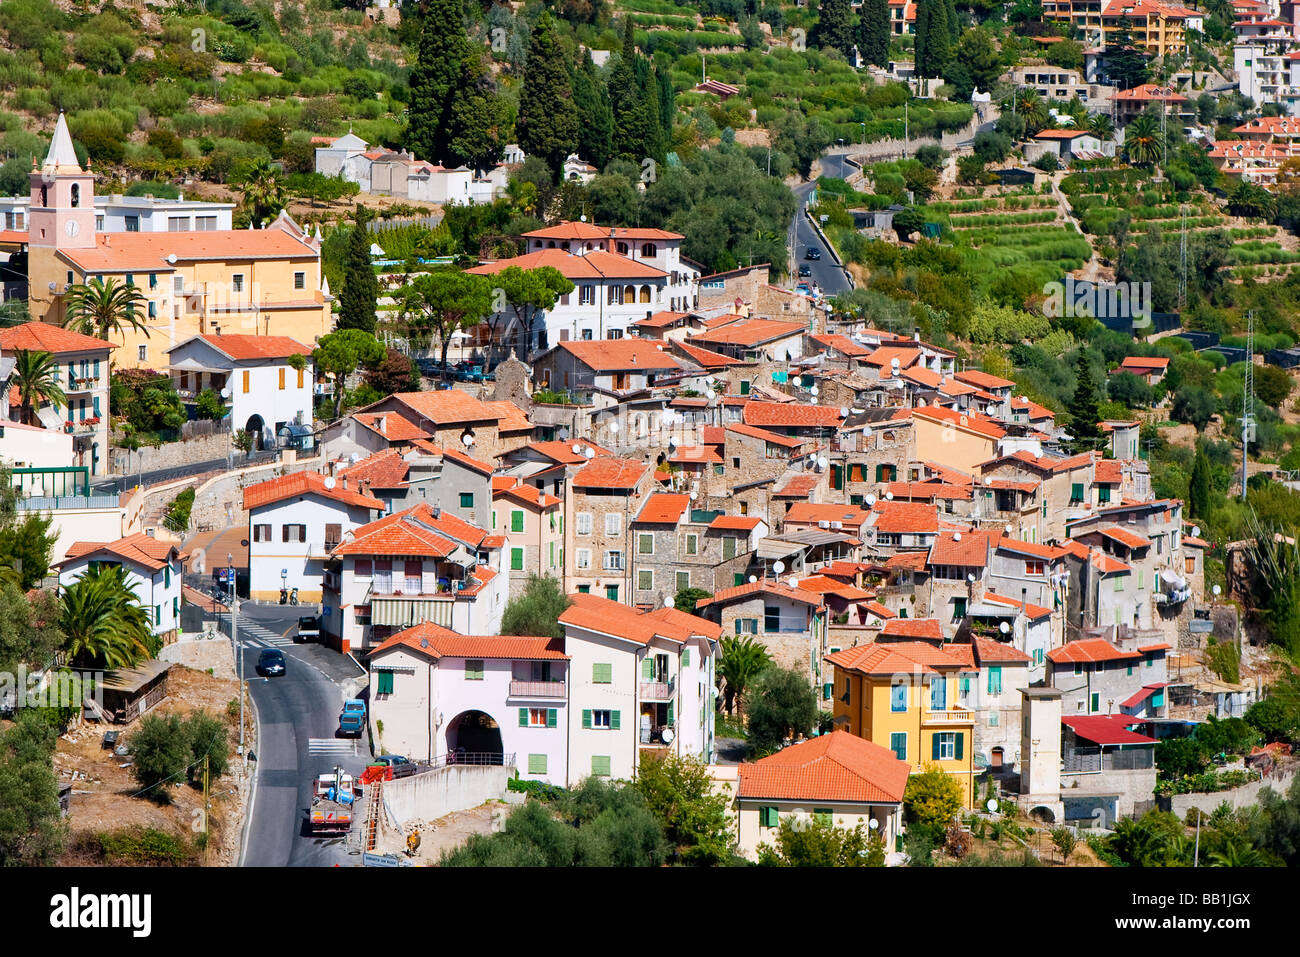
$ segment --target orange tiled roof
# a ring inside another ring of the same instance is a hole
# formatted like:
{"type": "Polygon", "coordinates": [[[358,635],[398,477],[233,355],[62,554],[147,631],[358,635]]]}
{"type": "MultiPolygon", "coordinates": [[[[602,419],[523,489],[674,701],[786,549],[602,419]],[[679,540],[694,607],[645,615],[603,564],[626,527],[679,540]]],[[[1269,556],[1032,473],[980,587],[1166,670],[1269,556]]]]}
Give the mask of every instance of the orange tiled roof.
{"type": "Polygon", "coordinates": [[[399,442],[413,442],[418,439],[431,439],[430,433],[418,428],[401,414],[395,412],[379,413],[356,412],[352,417],[360,424],[371,431],[390,441],[399,442]]]}
{"type": "Polygon", "coordinates": [[[714,638],[721,636],[721,625],[670,608],[661,608],[651,612],[642,612],[621,603],[590,594],[574,594],[569,596],[571,603],[559,617],[560,623],[577,627],[647,645],[657,637],[681,644],[696,635],[714,638]]]}
{"type": "Polygon", "coordinates": [[[558,248],[532,251],[518,256],[481,264],[465,271],[471,274],[489,276],[497,274],[510,267],[528,270],[550,266],[556,269],[570,280],[614,278],[621,279],[662,279],[669,274],[647,263],[618,254],[595,249],[579,256],[558,248]]]}
{"type": "Polygon", "coordinates": [[[803,438],[787,436],[754,426],[741,423],[730,423],[724,427],[723,431],[734,432],[740,435],[761,439],[769,443],[789,448],[794,448],[804,443],[803,438]]]}
{"type": "Polygon", "coordinates": [[[938,513],[934,504],[911,502],[877,500],[871,510],[877,517],[872,525],[878,533],[893,534],[935,534],[938,530],[938,513]]]}
{"type": "Polygon", "coordinates": [[[708,349],[690,344],[686,342],[674,340],[670,346],[681,350],[692,360],[706,370],[721,368],[732,365],[744,364],[744,360],[720,354],[708,349]]]}
{"type": "Polygon", "coordinates": [[[792,476],[783,487],[773,492],[773,497],[782,498],[806,499],[812,490],[816,488],[820,481],[820,477],[814,473],[805,473],[792,476]]]}
{"type": "Polygon", "coordinates": [[[773,402],[751,400],[744,405],[743,413],[745,424],[760,427],[815,427],[838,428],[843,422],[839,407],[815,405],[799,405],[795,403],[773,402]]]}
{"type": "Polygon", "coordinates": [[[668,462],[674,464],[723,464],[724,460],[715,448],[711,446],[677,446],[668,458],[668,462]]]}
{"type": "Polygon", "coordinates": [[[503,659],[526,660],[568,660],[563,638],[511,636],[472,636],[462,635],[432,623],[426,622],[398,632],[379,645],[371,654],[372,659],[398,646],[411,649],[435,659],[446,657],[497,660],[503,659]]]}
{"type": "Polygon", "coordinates": [[[1099,483],[1112,484],[1120,484],[1122,480],[1122,464],[1120,460],[1110,459],[1105,459],[1096,463],[1095,470],[1095,481],[1099,483]]]}
{"type": "Polygon", "coordinates": [[[827,350],[833,350],[851,358],[865,357],[871,353],[871,349],[854,341],[848,336],[836,334],[810,335],[809,340],[827,350]]]}
{"type": "Polygon", "coordinates": [[[1117,526],[1107,526],[1096,530],[1102,535],[1119,542],[1131,549],[1145,548],[1151,545],[1149,540],[1117,526]]]}
{"type": "Polygon", "coordinates": [[[400,452],[395,449],[387,449],[373,454],[340,472],[340,476],[346,476],[350,484],[359,488],[362,482],[368,482],[371,488],[396,488],[406,481],[410,467],[400,452]]]}
{"type": "Polygon", "coordinates": [[[714,604],[720,604],[761,594],[782,597],[804,604],[820,608],[822,602],[811,594],[770,579],[763,578],[755,582],[749,582],[736,586],[721,589],[711,597],[698,600],[696,607],[701,608],[714,604]]]}
{"type": "Polygon", "coordinates": [[[902,637],[933,640],[938,641],[943,637],[941,624],[936,618],[923,618],[919,619],[903,618],[894,618],[887,622],[880,632],[882,637],[902,637]]]}
{"type": "Polygon", "coordinates": [[[973,412],[967,412],[931,405],[911,410],[912,416],[946,423],[959,428],[964,428],[991,438],[1002,438],[1007,434],[1005,429],[993,419],[973,412]]]}
{"type": "MultiPolygon", "coordinates": [[[[502,488],[494,488],[493,497],[510,497],[537,508],[546,509],[554,507],[561,504],[561,499],[545,493],[534,486],[523,484],[519,484],[502,488]]],[[[493,483],[498,480],[494,476],[493,483]]]]}
{"type": "MultiPolygon", "coordinates": [[[[288,336],[269,336],[234,334],[225,335],[203,334],[196,337],[236,361],[285,358],[295,355],[310,356],[313,349],[288,336]]],[[[170,353],[180,346],[166,351],[170,353]]]]}
{"type": "Polygon", "coordinates": [[[982,567],[986,565],[989,545],[1002,535],[1000,531],[978,531],[956,532],[940,531],[931,548],[928,561],[929,566],[942,565],[973,567],[982,567]]]}
{"type": "Polygon", "coordinates": [[[751,531],[763,520],[754,516],[730,515],[718,515],[708,524],[710,529],[751,531]]]}
{"type": "Polygon", "coordinates": [[[751,764],[741,764],[738,773],[737,794],[738,798],[840,803],[898,804],[902,801],[911,767],[884,747],[841,730],[837,730],[789,747],[751,764]]]}
{"type": "Polygon", "coordinates": [[[654,340],[635,338],[625,338],[616,340],[585,341],[571,340],[558,343],[556,347],[569,353],[594,372],[637,371],[661,372],[666,371],[680,371],[683,367],[680,361],[664,350],[662,345],[654,340]]]}
{"type": "Polygon", "coordinates": [[[989,374],[980,370],[973,369],[955,373],[954,378],[986,390],[1009,388],[1015,388],[1015,382],[989,374]]]}
{"type": "Polygon", "coordinates": [[[1137,652],[1125,652],[1103,639],[1080,639],[1066,644],[1047,653],[1047,658],[1055,664],[1093,663],[1141,657],[1137,652]]]}
{"type": "Polygon", "coordinates": [[[572,488],[602,488],[633,489],[638,485],[649,467],[646,463],[637,460],[610,458],[594,458],[585,466],[577,471],[571,481],[572,488]]]}
{"type": "Polygon", "coordinates": [[[131,561],[155,571],[162,569],[168,562],[173,553],[179,554],[179,550],[175,544],[159,540],[142,532],[139,532],[108,543],[81,541],[73,542],[68,548],[64,561],[58,564],[65,564],[74,559],[97,553],[108,553],[127,561],[131,561]]]}
{"type": "MultiPolygon", "coordinates": [[[[361,526],[354,531],[353,536],[334,549],[333,556],[362,555],[425,557],[446,557],[456,549],[458,541],[473,551],[482,545],[487,536],[485,530],[444,511],[435,517],[433,507],[424,502],[412,507],[361,526]]],[[[487,569],[478,568],[475,575],[487,569]]]]}
{"type": "Polygon", "coordinates": [[[803,323],[754,318],[748,318],[696,333],[690,337],[694,343],[734,345],[752,347],[804,332],[808,327],[803,323]]]}
{"type": "Polygon", "coordinates": [[[450,459],[475,471],[490,476],[493,471],[493,467],[487,463],[472,457],[456,449],[449,447],[442,450],[443,458],[450,459]]]}
{"type": "Polygon", "coordinates": [[[1027,663],[1033,660],[1029,655],[1009,644],[992,639],[975,636],[972,643],[976,657],[980,664],[1011,663],[1027,663]]]}
{"type": "Polygon", "coordinates": [[[118,232],[97,234],[95,247],[87,249],[60,249],[59,254],[86,273],[173,272],[175,268],[167,259],[174,254],[179,262],[273,260],[319,260],[319,253],[304,242],[279,229],[253,230],[244,229],[161,233],[147,232],[118,232]]]}
{"type": "Polygon", "coordinates": [[[563,464],[581,464],[587,461],[586,457],[582,452],[574,453],[572,449],[575,444],[591,449],[599,456],[606,456],[613,453],[586,440],[574,442],[568,442],[551,440],[532,442],[525,447],[534,450],[546,457],[563,464]]]}
{"type": "Polygon", "coordinates": [[[605,240],[609,239],[680,240],[685,238],[680,234],[652,227],[625,227],[599,226],[593,222],[571,221],[564,221],[553,226],[530,231],[522,234],[526,238],[566,240],[573,241],[605,240]]]}
{"type": "Polygon", "coordinates": [[[984,595],[984,600],[992,603],[1005,605],[1023,610],[1030,619],[1037,619],[1048,616],[1052,613],[1050,608],[1045,607],[986,591],[984,595]]]}
{"type": "Polygon", "coordinates": [[[88,351],[99,351],[117,348],[114,344],[49,323],[30,321],[0,330],[0,351],[7,353],[18,351],[42,351],[54,354],[88,351]]]}
{"type": "MultiPolygon", "coordinates": [[[[944,670],[973,670],[974,666],[969,646],[947,645],[941,647],[925,642],[892,642],[888,641],[861,645],[831,654],[825,660],[841,669],[870,676],[918,673],[925,674],[937,674],[944,670]]],[[[913,619],[892,619],[885,624],[885,629],[901,621],[917,621],[913,619]]]]}
{"type": "Polygon", "coordinates": [[[655,493],[648,496],[639,514],[635,517],[634,522],[645,524],[677,524],[690,505],[690,498],[688,494],[655,493]]]}
{"type": "Polygon", "coordinates": [[[248,511],[301,495],[315,495],[348,505],[381,511],[386,507],[383,502],[352,487],[346,489],[346,478],[330,479],[316,471],[301,471],[246,487],[243,496],[243,509],[248,511]]]}
{"type": "Polygon", "coordinates": [[[840,522],[847,528],[860,528],[869,517],[869,513],[854,505],[818,504],[806,502],[796,502],[790,506],[785,518],[786,525],[797,523],[840,522]]]}

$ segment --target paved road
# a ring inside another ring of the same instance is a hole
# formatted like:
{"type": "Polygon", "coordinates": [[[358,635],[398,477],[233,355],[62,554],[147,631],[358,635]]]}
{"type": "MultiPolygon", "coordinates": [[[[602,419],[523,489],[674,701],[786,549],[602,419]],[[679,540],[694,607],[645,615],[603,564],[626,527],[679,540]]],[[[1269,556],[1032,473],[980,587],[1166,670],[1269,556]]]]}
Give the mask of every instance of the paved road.
{"type": "Polygon", "coordinates": [[[813,229],[804,212],[809,195],[816,183],[807,183],[793,189],[798,204],[791,230],[790,242],[796,266],[807,265],[811,268],[811,279],[823,295],[831,297],[848,292],[852,288],[842,268],[836,264],[826,245],[813,229]],[[820,249],[822,253],[821,260],[811,261],[804,259],[808,247],[820,249]]]}
{"type": "MultiPolygon", "coordinates": [[[[360,819],[355,822],[350,845],[344,837],[311,838],[302,828],[316,775],[337,765],[358,776],[369,758],[367,739],[338,739],[334,737],[345,685],[362,675],[354,661],[316,644],[297,644],[291,639],[302,607],[262,606],[241,602],[238,629],[239,644],[251,697],[256,706],[261,741],[256,749],[255,782],[244,839],[243,866],[346,866],[360,863],[355,852],[360,819]],[[266,647],[278,647],[287,658],[286,675],[270,678],[256,675],[257,658],[266,647]]],[[[219,616],[220,628],[229,634],[229,615],[219,616]]]]}
{"type": "Polygon", "coordinates": [[[169,468],[137,472],[91,481],[95,492],[104,493],[112,491],[121,492],[139,485],[148,486],[212,472],[226,472],[233,463],[236,468],[272,461],[276,455],[275,451],[268,450],[261,452],[255,452],[246,458],[242,453],[234,455],[233,460],[226,457],[169,468]]]}

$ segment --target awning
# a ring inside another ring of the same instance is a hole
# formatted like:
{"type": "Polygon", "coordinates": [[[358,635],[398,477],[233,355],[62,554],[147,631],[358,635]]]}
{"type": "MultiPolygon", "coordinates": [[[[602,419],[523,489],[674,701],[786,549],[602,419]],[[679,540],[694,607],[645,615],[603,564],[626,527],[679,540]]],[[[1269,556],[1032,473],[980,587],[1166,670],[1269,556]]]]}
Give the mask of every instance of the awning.
{"type": "Polygon", "coordinates": [[[371,626],[378,625],[405,628],[424,622],[429,622],[446,627],[451,627],[454,601],[445,599],[395,599],[371,598],[371,626]]]}
{"type": "Polygon", "coordinates": [[[232,370],[208,366],[205,365],[193,357],[189,357],[178,362],[173,363],[169,365],[169,369],[187,372],[205,372],[217,374],[229,374],[232,370]]]}
{"type": "Polygon", "coordinates": [[[801,552],[807,545],[766,538],[758,543],[757,554],[758,559],[775,560],[780,559],[801,552]]]}

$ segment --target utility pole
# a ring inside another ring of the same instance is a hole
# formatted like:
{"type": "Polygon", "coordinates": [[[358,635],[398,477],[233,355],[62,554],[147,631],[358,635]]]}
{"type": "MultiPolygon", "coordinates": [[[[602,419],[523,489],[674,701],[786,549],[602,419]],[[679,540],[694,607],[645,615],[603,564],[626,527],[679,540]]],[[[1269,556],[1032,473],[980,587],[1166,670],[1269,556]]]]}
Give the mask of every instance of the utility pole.
{"type": "Polygon", "coordinates": [[[238,659],[239,671],[238,677],[239,681],[240,713],[238,754],[243,758],[243,767],[247,769],[247,755],[245,747],[245,731],[244,708],[245,689],[244,678],[244,655],[238,644],[237,631],[237,597],[235,571],[233,564],[233,554],[228,552],[228,571],[230,588],[231,636],[232,646],[238,659]]]}
{"type": "Polygon", "coordinates": [[[1247,353],[1243,395],[1242,430],[1241,500],[1246,502],[1247,496],[1248,466],[1248,445],[1254,433],[1253,408],[1253,310],[1247,313],[1248,325],[1246,349],[1247,353]]]}
{"type": "Polygon", "coordinates": [[[203,819],[204,831],[204,843],[203,848],[205,861],[207,857],[209,838],[210,801],[209,797],[210,779],[210,754],[204,753],[203,788],[204,814],[203,819]]]}
{"type": "Polygon", "coordinates": [[[1180,275],[1178,291],[1178,302],[1180,310],[1186,307],[1187,289],[1188,250],[1187,243],[1188,239],[1187,226],[1187,205],[1182,205],[1181,212],[1180,265],[1180,275]]]}

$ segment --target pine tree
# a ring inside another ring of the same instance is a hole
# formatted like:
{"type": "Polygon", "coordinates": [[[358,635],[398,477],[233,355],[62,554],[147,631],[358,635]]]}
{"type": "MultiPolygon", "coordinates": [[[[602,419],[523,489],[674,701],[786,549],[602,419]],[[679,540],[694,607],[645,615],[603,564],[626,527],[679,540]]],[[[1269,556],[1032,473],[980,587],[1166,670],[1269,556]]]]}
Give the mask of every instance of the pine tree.
{"type": "Polygon", "coordinates": [[[821,0],[819,11],[819,18],[816,29],[817,46],[822,49],[833,48],[848,56],[853,43],[853,35],[850,0],[821,0]]]}
{"type": "Polygon", "coordinates": [[[410,77],[409,124],[405,144],[419,158],[443,164],[452,163],[450,147],[453,108],[458,96],[463,60],[471,48],[461,20],[461,6],[458,0],[428,0],[422,19],[417,61],[410,77]]]}
{"type": "Polygon", "coordinates": [[[867,63],[882,66],[887,64],[891,28],[889,18],[889,10],[887,0],[864,0],[860,9],[860,17],[856,32],[856,41],[860,58],[867,63]]]}
{"type": "Polygon", "coordinates": [[[502,153],[509,124],[509,107],[496,90],[482,52],[471,48],[462,61],[458,85],[458,94],[450,114],[448,154],[451,165],[463,165],[475,169],[486,169],[498,162],[502,153]]]}
{"type": "Polygon", "coordinates": [[[1204,521],[1209,518],[1210,506],[1210,464],[1203,444],[1198,443],[1190,478],[1188,498],[1188,517],[1204,521]]]}
{"type": "Polygon", "coordinates": [[[1067,408],[1071,420],[1069,430],[1073,438],[1073,447],[1076,452],[1095,450],[1100,436],[1098,421],[1099,417],[1099,397],[1086,350],[1081,350],[1078,354],[1075,365],[1076,384],[1067,408]]]}
{"type": "Polygon", "coordinates": [[[337,330],[358,329],[373,334],[376,327],[376,304],[380,291],[376,274],[371,263],[370,250],[371,242],[370,233],[366,226],[371,217],[363,206],[357,205],[344,266],[344,282],[339,294],[340,312],[337,324],[337,330]]]}
{"type": "Polygon", "coordinates": [[[599,169],[604,169],[612,155],[614,122],[607,89],[588,52],[584,51],[583,58],[574,74],[573,91],[574,104],[579,117],[577,153],[584,159],[599,169]]]}
{"type": "Polygon", "coordinates": [[[631,34],[629,28],[625,33],[624,51],[610,73],[608,89],[610,106],[614,120],[613,155],[639,163],[647,156],[646,143],[649,138],[644,90],[639,74],[643,70],[648,74],[648,66],[639,65],[641,60],[630,41],[631,34]]]}
{"type": "Polygon", "coordinates": [[[532,31],[524,71],[516,127],[519,145],[529,155],[536,155],[545,160],[558,177],[565,160],[578,146],[579,117],[573,94],[573,86],[566,59],[562,56],[550,14],[543,12],[532,31]]]}

